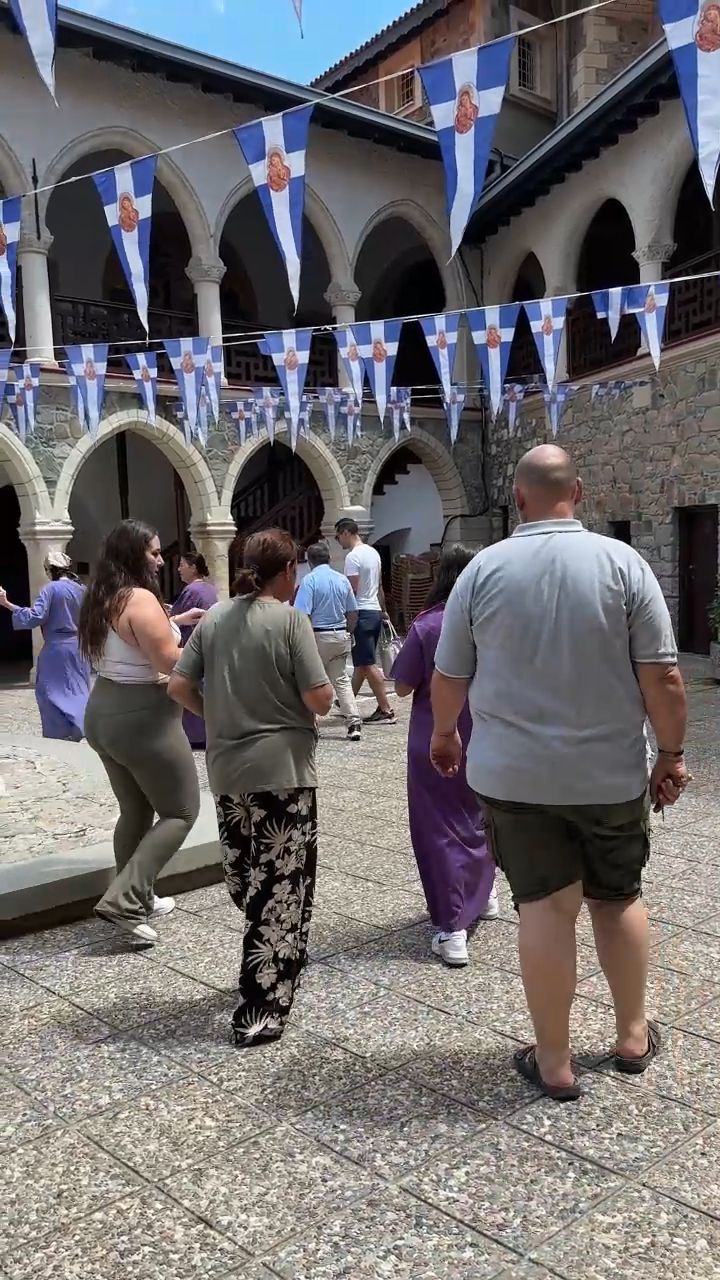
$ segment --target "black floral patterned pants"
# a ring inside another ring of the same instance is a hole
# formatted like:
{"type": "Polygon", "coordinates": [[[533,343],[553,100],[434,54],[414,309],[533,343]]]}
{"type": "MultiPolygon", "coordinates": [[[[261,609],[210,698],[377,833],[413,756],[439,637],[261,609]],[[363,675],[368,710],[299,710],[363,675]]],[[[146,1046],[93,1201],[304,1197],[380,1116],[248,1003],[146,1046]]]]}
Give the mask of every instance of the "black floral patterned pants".
{"type": "Polygon", "coordinates": [[[317,862],[317,809],[315,789],[297,789],[282,792],[266,791],[234,796],[215,796],[227,888],[233,901],[246,918],[239,986],[240,1000],[232,1021],[235,1028],[249,1037],[271,1030],[282,1030],[288,1018],[299,976],[306,962],[317,862]]]}

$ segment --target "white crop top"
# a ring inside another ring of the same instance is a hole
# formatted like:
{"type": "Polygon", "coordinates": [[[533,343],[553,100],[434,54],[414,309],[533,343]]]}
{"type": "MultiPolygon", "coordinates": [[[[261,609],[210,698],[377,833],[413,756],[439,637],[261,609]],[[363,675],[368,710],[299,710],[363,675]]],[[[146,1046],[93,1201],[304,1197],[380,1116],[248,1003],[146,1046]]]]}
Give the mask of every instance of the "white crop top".
{"type": "MultiPolygon", "coordinates": [[[[166,682],[168,677],[157,672],[138,648],[125,641],[113,628],[109,627],[102,656],[98,663],[97,672],[102,678],[123,684],[153,684],[166,682]]],[[[179,645],[181,637],[180,630],[172,620],[168,620],[174,637],[179,645]]]]}

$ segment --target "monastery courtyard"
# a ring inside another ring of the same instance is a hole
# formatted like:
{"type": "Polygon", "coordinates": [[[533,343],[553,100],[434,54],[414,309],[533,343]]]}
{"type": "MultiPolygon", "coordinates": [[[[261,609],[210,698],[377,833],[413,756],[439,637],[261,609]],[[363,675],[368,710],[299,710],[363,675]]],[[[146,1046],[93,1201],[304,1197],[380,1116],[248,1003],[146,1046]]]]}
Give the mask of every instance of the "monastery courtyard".
{"type": "MultiPolygon", "coordinates": [[[[243,922],[220,884],[183,893],[154,950],[135,954],[92,919],[0,942],[0,1275],[3,1280],[341,1280],[549,1280],[716,1280],[720,1274],[720,756],[717,734],[720,689],[704,679],[690,681],[689,763],[696,779],[685,800],[655,828],[646,884],[653,931],[650,1008],[663,1025],[664,1053],[645,1077],[621,1078],[598,1062],[614,1034],[607,990],[592,948],[589,920],[582,917],[574,1044],[583,1061],[584,1098],[564,1107],[538,1098],[511,1070],[512,1050],[530,1035],[518,967],[515,919],[503,884],[501,920],[479,926],[467,970],[448,971],[429,955],[430,934],[409,843],[404,794],[405,706],[398,726],[367,729],[360,748],[347,743],[339,719],[322,726],[320,867],[308,973],[282,1044],[238,1052],[228,1040],[243,922]]],[[[97,788],[80,795],[69,768],[32,753],[38,725],[32,693],[21,687],[0,692],[0,760],[4,781],[0,841],[5,862],[108,838],[113,819],[113,799],[97,788]]]]}

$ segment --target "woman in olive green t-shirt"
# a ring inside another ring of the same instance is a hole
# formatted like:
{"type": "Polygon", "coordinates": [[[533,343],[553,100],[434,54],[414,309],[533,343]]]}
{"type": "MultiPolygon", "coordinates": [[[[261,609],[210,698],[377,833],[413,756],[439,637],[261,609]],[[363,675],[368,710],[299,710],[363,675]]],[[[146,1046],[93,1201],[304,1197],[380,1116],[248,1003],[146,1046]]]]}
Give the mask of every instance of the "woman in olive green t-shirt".
{"type": "Polygon", "coordinates": [[[333,696],[307,617],[287,605],[294,594],[297,548],[289,534],[276,528],[251,535],[244,547],[243,566],[234,585],[235,598],[212,608],[191,636],[170,680],[169,695],[190,711],[205,717],[208,776],[216,802],[227,886],[234,903],[246,916],[238,1005],[232,1020],[236,1043],[241,1048],[280,1038],[287,1021],[299,975],[305,963],[315,881],[317,850],[317,824],[315,752],[317,736],[314,716],[328,713],[333,696]]]}

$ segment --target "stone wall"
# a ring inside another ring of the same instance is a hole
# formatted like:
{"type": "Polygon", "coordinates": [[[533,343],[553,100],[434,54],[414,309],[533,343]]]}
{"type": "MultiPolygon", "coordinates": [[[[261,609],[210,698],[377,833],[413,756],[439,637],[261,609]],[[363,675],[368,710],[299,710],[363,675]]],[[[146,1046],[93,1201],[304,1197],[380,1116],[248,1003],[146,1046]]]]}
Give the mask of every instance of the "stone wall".
{"type": "Polygon", "coordinates": [[[586,14],[570,22],[569,51],[569,111],[574,112],[594,97],[601,88],[613,79],[656,41],[662,32],[654,13],[652,0],[616,0],[611,9],[604,9],[586,14]]]}
{"type": "MultiPolygon", "coordinates": [[[[677,507],[720,503],[720,395],[718,371],[719,337],[686,346],[682,351],[665,352],[658,376],[646,358],[612,371],[612,377],[649,378],[650,386],[636,388],[615,399],[590,400],[590,385],[583,386],[565,410],[556,442],[571,451],[585,483],[584,521],[595,531],[608,533],[610,521],[630,520],[633,546],[648,560],[658,577],[677,625],[678,584],[677,507]]],[[[489,470],[493,507],[512,506],[512,474],[517,460],[526,449],[551,438],[541,399],[532,396],[523,406],[516,438],[510,441],[501,418],[489,444],[489,470]]]]}

